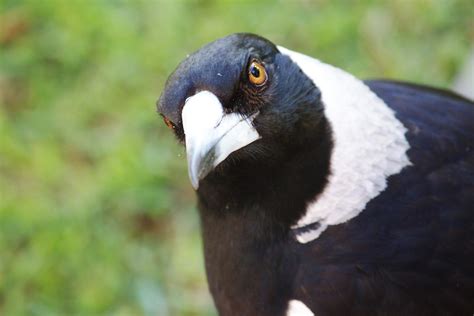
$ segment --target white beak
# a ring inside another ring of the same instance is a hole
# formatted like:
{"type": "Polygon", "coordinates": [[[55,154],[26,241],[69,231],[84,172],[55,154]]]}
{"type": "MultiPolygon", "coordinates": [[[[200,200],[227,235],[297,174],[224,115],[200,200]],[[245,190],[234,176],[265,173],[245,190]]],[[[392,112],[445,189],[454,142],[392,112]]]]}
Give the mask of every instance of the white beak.
{"type": "Polygon", "coordinates": [[[235,113],[226,114],[218,98],[212,93],[208,91],[202,91],[187,99],[182,111],[182,120],[185,135],[189,177],[194,188],[198,189],[200,181],[232,153],[245,146],[259,139],[261,137],[252,125],[252,121],[256,115],[249,117],[245,117],[239,114],[235,113]]]}

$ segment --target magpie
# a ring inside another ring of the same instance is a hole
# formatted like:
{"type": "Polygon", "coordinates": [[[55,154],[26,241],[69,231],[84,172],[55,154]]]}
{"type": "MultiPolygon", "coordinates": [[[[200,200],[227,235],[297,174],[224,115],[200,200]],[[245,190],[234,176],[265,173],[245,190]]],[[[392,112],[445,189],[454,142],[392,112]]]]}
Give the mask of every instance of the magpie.
{"type": "Polygon", "coordinates": [[[345,315],[474,315],[474,103],[451,92],[414,84],[383,80],[362,81],[342,70],[307,56],[276,45],[258,35],[238,33],[214,41],[185,58],[170,76],[157,103],[158,111],[186,149],[189,176],[196,193],[201,221],[206,273],[210,292],[220,315],[278,316],[345,315]]]}

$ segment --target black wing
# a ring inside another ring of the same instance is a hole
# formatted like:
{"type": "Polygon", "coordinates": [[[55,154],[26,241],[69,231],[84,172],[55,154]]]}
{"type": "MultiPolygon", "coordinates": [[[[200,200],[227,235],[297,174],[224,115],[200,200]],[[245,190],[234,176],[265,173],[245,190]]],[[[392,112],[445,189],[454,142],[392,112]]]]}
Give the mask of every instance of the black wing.
{"type": "Polygon", "coordinates": [[[303,264],[297,275],[295,292],[297,297],[308,305],[316,315],[470,315],[474,312],[474,103],[450,92],[421,86],[389,81],[366,81],[367,85],[395,111],[397,117],[408,130],[406,135],[410,145],[408,155],[412,165],[406,168],[399,174],[389,178],[387,189],[368,204],[361,214],[347,223],[330,227],[316,240],[306,245],[294,245],[303,264]]]}

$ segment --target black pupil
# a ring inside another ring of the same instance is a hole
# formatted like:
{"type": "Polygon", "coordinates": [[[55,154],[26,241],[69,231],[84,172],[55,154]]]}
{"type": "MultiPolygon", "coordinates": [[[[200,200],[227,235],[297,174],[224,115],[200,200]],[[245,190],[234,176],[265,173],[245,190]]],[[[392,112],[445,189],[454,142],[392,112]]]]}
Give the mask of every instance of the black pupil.
{"type": "Polygon", "coordinates": [[[251,67],[250,72],[252,75],[253,76],[257,78],[260,77],[260,70],[255,65],[251,65],[253,66],[251,67]]]}

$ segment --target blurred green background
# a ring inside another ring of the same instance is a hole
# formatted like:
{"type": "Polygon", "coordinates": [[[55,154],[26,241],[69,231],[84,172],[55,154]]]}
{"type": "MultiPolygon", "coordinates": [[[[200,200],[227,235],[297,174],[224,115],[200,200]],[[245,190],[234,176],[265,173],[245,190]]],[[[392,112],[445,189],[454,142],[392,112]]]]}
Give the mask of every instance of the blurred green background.
{"type": "Polygon", "coordinates": [[[0,0],[0,315],[215,315],[205,280],[199,227],[193,191],[187,180],[185,154],[155,112],[155,103],[167,77],[181,59],[207,42],[234,32],[248,31],[260,34],[279,44],[319,58],[363,77],[390,77],[448,88],[467,55],[474,36],[473,1],[310,1],[248,2],[218,1],[100,1],[0,0]]]}

